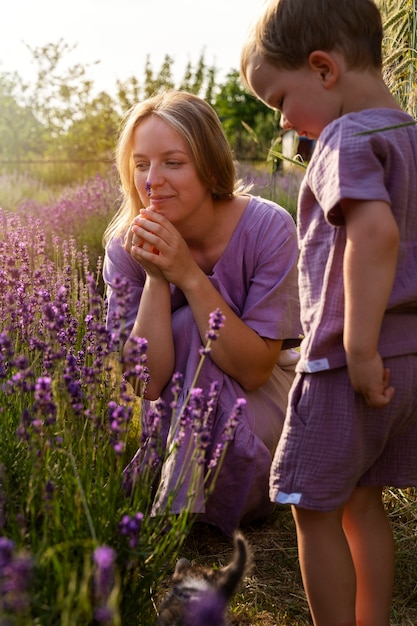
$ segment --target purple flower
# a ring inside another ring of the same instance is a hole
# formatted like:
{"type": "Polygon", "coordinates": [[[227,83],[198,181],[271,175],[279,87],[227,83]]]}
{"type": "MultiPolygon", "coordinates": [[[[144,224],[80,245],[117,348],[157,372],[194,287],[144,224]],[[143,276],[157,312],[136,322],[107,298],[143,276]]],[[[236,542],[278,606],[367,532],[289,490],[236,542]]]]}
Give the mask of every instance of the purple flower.
{"type": "Polygon", "coordinates": [[[209,318],[209,328],[206,334],[206,340],[217,340],[219,333],[218,331],[224,326],[225,318],[220,309],[217,308],[216,310],[210,313],[209,318]]]}
{"type": "Polygon", "coordinates": [[[224,615],[226,608],[226,601],[223,595],[218,590],[209,590],[201,592],[194,598],[190,601],[187,607],[186,618],[186,626],[223,626],[224,622],[224,615]]]}
{"type": "Polygon", "coordinates": [[[177,397],[181,393],[183,384],[183,374],[179,372],[176,372],[172,377],[171,382],[172,380],[172,386],[171,390],[174,396],[177,397]]]}
{"type": "Polygon", "coordinates": [[[120,533],[125,536],[129,539],[129,544],[132,549],[136,548],[138,543],[141,528],[144,516],[141,512],[139,512],[131,516],[127,514],[123,516],[119,526],[120,533]]]}
{"type": "Polygon", "coordinates": [[[48,376],[46,377],[39,377],[35,383],[35,396],[34,411],[36,411],[38,415],[42,415],[44,418],[46,426],[55,423],[56,419],[57,409],[53,396],[52,387],[52,379],[48,376]]]}
{"type": "Polygon", "coordinates": [[[95,621],[101,624],[111,624],[114,616],[114,611],[108,606],[104,605],[97,607],[94,611],[94,615],[95,621]]]}
{"type": "Polygon", "coordinates": [[[116,554],[114,550],[107,546],[101,546],[94,551],[93,558],[96,568],[93,586],[95,607],[94,614],[95,621],[101,624],[108,624],[112,623],[114,612],[108,603],[110,596],[115,584],[115,578],[114,565],[116,554]]]}
{"type": "Polygon", "coordinates": [[[223,433],[222,437],[223,441],[229,441],[233,440],[234,436],[234,432],[241,416],[246,405],[246,400],[243,398],[238,398],[226,423],[223,433]]]}
{"type": "Polygon", "coordinates": [[[3,610],[17,615],[21,615],[27,612],[30,606],[30,596],[29,591],[33,566],[31,558],[25,555],[16,555],[14,552],[15,546],[14,542],[2,536],[0,539],[0,614],[3,610]]]}
{"type": "Polygon", "coordinates": [[[0,537],[0,573],[5,566],[9,565],[12,559],[15,546],[15,543],[11,540],[5,537],[0,537]]]}
{"type": "Polygon", "coordinates": [[[108,424],[111,443],[117,455],[119,455],[123,452],[125,447],[123,439],[125,435],[132,416],[132,406],[127,406],[123,404],[119,404],[114,401],[110,401],[108,404],[108,424]]]}
{"type": "Polygon", "coordinates": [[[96,549],[93,554],[93,560],[95,565],[94,582],[94,595],[95,603],[100,606],[106,605],[107,601],[114,586],[115,580],[114,564],[115,562],[116,554],[114,550],[108,546],[104,545],[96,549]]]}
{"type": "Polygon", "coordinates": [[[210,470],[212,470],[216,468],[222,456],[224,448],[224,443],[217,443],[216,447],[213,453],[212,452],[212,457],[209,463],[208,468],[210,470]]]}

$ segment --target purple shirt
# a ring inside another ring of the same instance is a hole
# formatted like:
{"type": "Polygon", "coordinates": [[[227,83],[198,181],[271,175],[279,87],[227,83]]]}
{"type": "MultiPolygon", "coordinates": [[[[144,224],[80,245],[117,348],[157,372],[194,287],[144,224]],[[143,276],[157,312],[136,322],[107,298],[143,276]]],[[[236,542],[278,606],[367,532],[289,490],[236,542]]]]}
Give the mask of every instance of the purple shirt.
{"type": "Polygon", "coordinates": [[[400,248],[395,280],[381,329],[379,347],[381,356],[386,357],[417,352],[417,127],[410,116],[398,110],[386,109],[370,109],[345,115],[328,125],[320,135],[300,190],[297,222],[300,247],[299,272],[299,286],[302,324],[305,337],[301,346],[301,359],[296,370],[311,372],[343,366],[346,362],[343,344],[344,310],[343,262],[346,239],[346,231],[340,205],[341,199],[378,200],[389,203],[400,231],[400,248]],[[377,129],[386,129],[393,126],[400,126],[389,130],[365,133],[377,129]]]}

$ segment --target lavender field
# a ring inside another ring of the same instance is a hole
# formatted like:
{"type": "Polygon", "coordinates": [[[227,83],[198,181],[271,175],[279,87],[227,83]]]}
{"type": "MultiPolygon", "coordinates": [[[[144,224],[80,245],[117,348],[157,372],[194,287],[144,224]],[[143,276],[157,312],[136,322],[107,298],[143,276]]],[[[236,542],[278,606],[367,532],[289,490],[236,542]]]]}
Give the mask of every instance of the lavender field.
{"type": "MultiPolygon", "coordinates": [[[[102,254],[101,234],[118,205],[118,190],[112,172],[107,178],[95,177],[78,186],[61,190],[47,189],[23,177],[0,177],[0,265],[0,593],[0,624],[10,626],[152,625],[159,596],[179,554],[216,566],[227,562],[231,547],[225,538],[194,536],[192,519],[185,512],[179,516],[150,517],[155,473],[163,457],[158,435],[162,409],[156,411],[143,431],[139,426],[141,402],[123,376],[118,344],[105,327],[106,306],[101,275],[102,254]],[[140,442],[148,441],[147,455],[128,466],[140,442]]],[[[254,570],[232,607],[232,625],[309,624],[308,613],[299,578],[293,528],[287,514],[280,513],[261,528],[247,529],[254,552],[254,570]]],[[[387,491],[386,498],[399,548],[399,588],[395,607],[398,625],[417,623],[415,567],[408,554],[415,549],[416,491],[387,491]]],[[[275,174],[241,165],[241,175],[254,183],[254,192],[274,199],[294,212],[299,174],[275,174]]],[[[204,455],[205,423],[209,415],[201,408],[210,404],[196,392],[190,395],[187,412],[193,416],[201,442],[192,461],[197,467],[204,455]]],[[[146,339],[135,345],[136,374],[146,383],[146,339]]],[[[214,480],[231,433],[225,432],[223,447],[211,461],[214,480]]],[[[208,319],[208,342],[215,340],[215,334],[208,319]]],[[[125,288],[121,279],[119,296],[122,308],[125,288]]],[[[178,394],[182,382],[177,376],[172,382],[178,394]]],[[[229,426],[232,430],[236,415],[231,415],[229,426]]],[[[123,338],[123,318],[119,322],[123,338]]]]}
{"type": "MultiPolygon", "coordinates": [[[[186,513],[171,519],[169,513],[152,519],[149,514],[152,501],[154,475],[162,459],[158,436],[161,415],[156,412],[144,433],[139,427],[140,403],[122,373],[119,347],[105,327],[106,305],[101,277],[102,256],[101,235],[117,207],[118,190],[112,173],[106,178],[96,177],[75,188],[53,191],[33,184],[21,177],[0,177],[0,244],[2,263],[0,271],[0,498],[0,623],[17,625],[152,624],[155,614],[155,596],[159,583],[172,567],[192,523],[186,513]],[[148,454],[125,470],[140,442],[148,440],[148,454]]],[[[196,392],[189,398],[189,414],[200,414],[199,435],[203,440],[206,415],[201,410],[205,400],[196,392]]],[[[135,347],[136,374],[146,382],[146,339],[135,347]]],[[[225,433],[224,450],[219,450],[211,463],[214,476],[226,448],[229,433],[225,433]]],[[[126,287],[120,281],[121,308],[126,287]]],[[[259,177],[260,185],[268,185],[268,178],[259,177]]],[[[180,378],[172,382],[180,389],[180,378]]],[[[204,455],[203,445],[197,454],[204,455]]]]}

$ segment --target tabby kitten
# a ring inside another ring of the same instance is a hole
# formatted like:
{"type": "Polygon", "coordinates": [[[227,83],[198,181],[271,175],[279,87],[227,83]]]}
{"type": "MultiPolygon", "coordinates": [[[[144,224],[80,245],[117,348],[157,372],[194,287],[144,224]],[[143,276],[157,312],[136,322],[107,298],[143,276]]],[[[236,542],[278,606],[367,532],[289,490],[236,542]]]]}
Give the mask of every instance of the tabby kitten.
{"type": "Polygon", "coordinates": [[[234,535],[234,551],[230,563],[226,566],[217,570],[199,565],[192,565],[188,560],[183,558],[178,561],[172,579],[172,588],[161,604],[159,615],[156,620],[155,626],[226,626],[230,623],[227,618],[227,605],[250,568],[251,553],[248,543],[242,534],[238,530],[234,535]]]}

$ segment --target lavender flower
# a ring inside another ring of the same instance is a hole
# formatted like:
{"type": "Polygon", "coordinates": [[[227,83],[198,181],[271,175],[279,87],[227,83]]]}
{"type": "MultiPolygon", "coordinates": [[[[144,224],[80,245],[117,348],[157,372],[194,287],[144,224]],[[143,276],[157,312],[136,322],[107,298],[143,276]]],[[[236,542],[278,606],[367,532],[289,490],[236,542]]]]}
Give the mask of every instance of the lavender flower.
{"type": "Polygon", "coordinates": [[[117,301],[117,307],[115,307],[109,318],[109,326],[113,329],[112,336],[112,341],[116,350],[122,347],[125,343],[128,337],[124,324],[130,304],[131,289],[132,289],[126,278],[122,276],[116,276],[112,285],[112,291],[117,301]]]}
{"type": "Polygon", "coordinates": [[[178,406],[178,398],[182,390],[183,384],[183,374],[179,372],[175,372],[171,379],[172,383],[171,390],[174,398],[169,407],[174,411],[178,406]]]}
{"type": "Polygon", "coordinates": [[[225,318],[220,309],[217,309],[209,314],[209,327],[205,335],[207,342],[205,346],[201,347],[199,351],[201,356],[203,357],[209,354],[211,347],[211,342],[216,340],[219,335],[219,330],[224,326],[225,318]]]}
{"type": "Polygon", "coordinates": [[[16,615],[24,615],[28,610],[30,606],[30,589],[31,577],[33,566],[31,558],[25,555],[19,555],[15,554],[15,546],[14,542],[2,536],[0,539],[0,612],[3,611],[16,615]]]}
{"type": "Polygon", "coordinates": [[[186,626],[224,626],[224,615],[226,608],[226,601],[223,595],[216,590],[207,590],[200,593],[190,601],[187,607],[186,618],[186,626]]]}
{"type": "Polygon", "coordinates": [[[108,603],[110,595],[113,590],[115,583],[115,569],[114,565],[116,556],[115,550],[105,545],[96,549],[93,554],[93,560],[95,565],[95,569],[93,585],[93,590],[95,609],[94,614],[95,620],[99,623],[110,623],[113,616],[113,611],[108,603]]]}
{"type": "Polygon", "coordinates": [[[149,371],[146,364],[147,362],[147,348],[148,346],[146,338],[136,337],[131,337],[127,346],[126,358],[121,359],[123,363],[128,365],[125,369],[124,374],[125,378],[134,380],[134,388],[136,395],[143,396],[144,393],[149,381],[149,371]]]}
{"type": "Polygon", "coordinates": [[[206,333],[206,339],[215,340],[218,338],[218,331],[224,326],[225,318],[220,309],[217,308],[215,311],[210,313],[209,318],[209,328],[206,333]]]}
{"type": "Polygon", "coordinates": [[[246,400],[243,398],[238,398],[236,401],[234,406],[225,426],[224,432],[222,437],[224,441],[229,441],[233,440],[235,430],[237,425],[246,405],[246,400]]]}
{"type": "Polygon", "coordinates": [[[46,425],[53,424],[56,420],[57,408],[53,398],[52,387],[52,382],[51,378],[47,376],[48,377],[39,377],[35,383],[35,400],[34,409],[38,414],[42,414],[46,425]]]}
{"type": "Polygon", "coordinates": [[[11,540],[5,537],[0,537],[0,572],[2,572],[4,568],[10,564],[12,560],[13,555],[13,551],[15,547],[15,543],[11,540]]]}
{"type": "Polygon", "coordinates": [[[208,469],[211,471],[219,468],[219,465],[229,442],[233,440],[236,428],[247,401],[243,398],[238,398],[226,423],[222,435],[222,441],[217,443],[208,465],[208,469]]]}
{"type": "Polygon", "coordinates": [[[121,521],[119,524],[119,529],[121,534],[129,539],[129,545],[131,549],[136,548],[138,544],[140,533],[141,528],[144,516],[141,512],[139,512],[131,516],[127,514],[123,516],[121,521]]]}
{"type": "Polygon", "coordinates": [[[108,423],[110,435],[110,440],[116,454],[120,455],[124,450],[124,438],[126,434],[128,426],[130,422],[132,414],[132,407],[123,404],[119,404],[114,401],[110,401],[108,405],[108,423]]]}
{"type": "Polygon", "coordinates": [[[114,550],[108,546],[104,545],[97,548],[93,554],[93,559],[96,567],[95,578],[95,585],[94,590],[96,599],[103,600],[107,600],[108,596],[109,596],[114,584],[114,565],[116,554],[114,550]]]}

